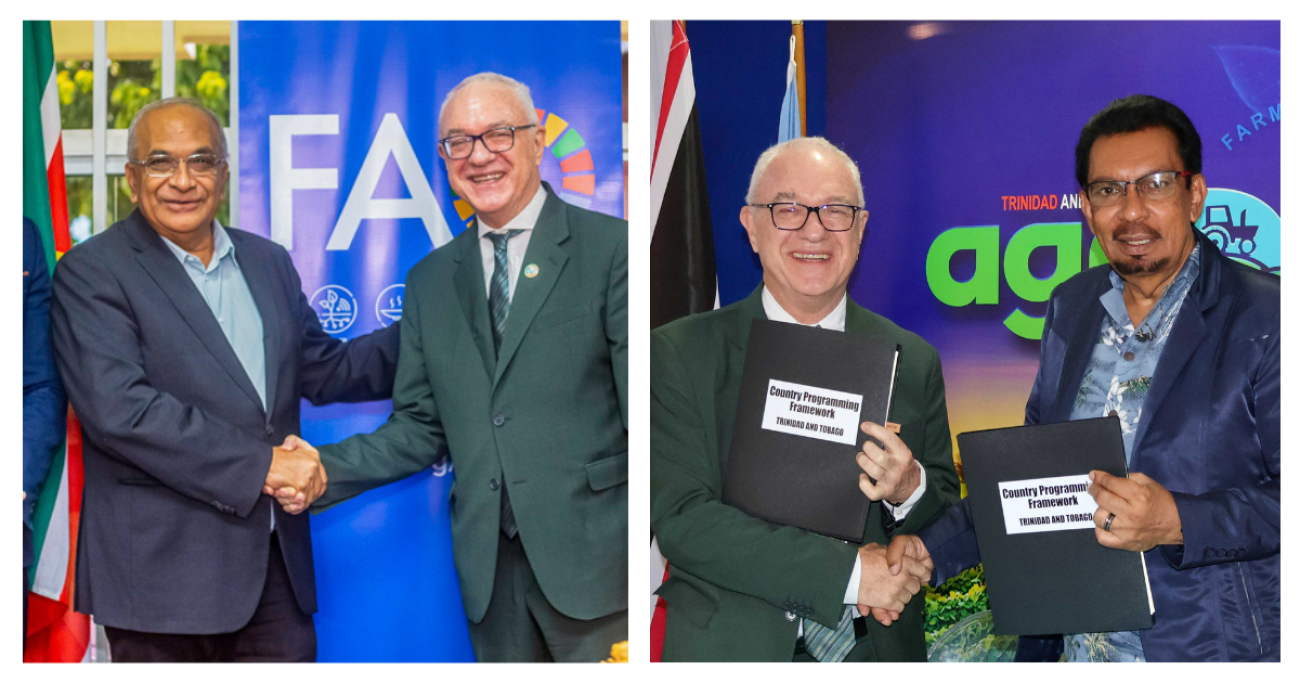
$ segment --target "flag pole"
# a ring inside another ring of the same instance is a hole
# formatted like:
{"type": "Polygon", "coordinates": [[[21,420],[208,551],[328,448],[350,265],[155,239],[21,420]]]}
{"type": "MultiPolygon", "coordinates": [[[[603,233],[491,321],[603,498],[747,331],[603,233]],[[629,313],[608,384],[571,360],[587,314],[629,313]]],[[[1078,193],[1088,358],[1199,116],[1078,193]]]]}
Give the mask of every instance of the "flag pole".
{"type": "Polygon", "coordinates": [[[795,57],[797,73],[796,77],[799,99],[799,107],[800,129],[801,136],[807,137],[807,122],[806,105],[807,101],[806,88],[804,29],[802,20],[792,20],[792,31],[796,42],[795,51],[795,57]]]}

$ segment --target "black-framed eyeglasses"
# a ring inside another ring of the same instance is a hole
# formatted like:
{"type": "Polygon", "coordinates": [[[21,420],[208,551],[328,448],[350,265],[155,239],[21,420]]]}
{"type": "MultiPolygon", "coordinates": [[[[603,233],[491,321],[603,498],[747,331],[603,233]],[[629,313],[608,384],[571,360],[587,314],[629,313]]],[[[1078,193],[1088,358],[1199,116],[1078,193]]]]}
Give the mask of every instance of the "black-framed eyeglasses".
{"type": "Polygon", "coordinates": [[[851,229],[857,212],[865,207],[841,204],[828,204],[814,207],[791,202],[778,202],[766,204],[749,204],[750,208],[769,208],[774,226],[778,229],[788,231],[797,231],[803,228],[811,214],[816,213],[824,229],[833,232],[843,232],[851,229]]]}
{"type": "Polygon", "coordinates": [[[537,124],[528,124],[521,126],[514,126],[495,128],[478,135],[461,135],[451,136],[438,141],[448,159],[456,160],[467,158],[473,154],[474,144],[479,140],[490,153],[502,153],[512,149],[515,141],[515,131],[534,128],[537,124]]]}
{"type": "Polygon", "coordinates": [[[1158,171],[1131,181],[1122,181],[1112,180],[1089,183],[1085,188],[1089,202],[1095,207],[1105,207],[1119,204],[1127,194],[1128,186],[1133,185],[1141,197],[1151,200],[1160,200],[1168,198],[1175,193],[1178,179],[1195,175],[1187,171],[1158,171]]]}
{"type": "Polygon", "coordinates": [[[173,175],[181,164],[185,165],[190,175],[197,176],[210,176],[215,174],[222,164],[226,163],[225,158],[221,155],[213,153],[197,153],[183,159],[164,154],[157,154],[149,156],[142,160],[130,160],[129,164],[143,168],[148,176],[158,178],[165,178],[173,175]]]}

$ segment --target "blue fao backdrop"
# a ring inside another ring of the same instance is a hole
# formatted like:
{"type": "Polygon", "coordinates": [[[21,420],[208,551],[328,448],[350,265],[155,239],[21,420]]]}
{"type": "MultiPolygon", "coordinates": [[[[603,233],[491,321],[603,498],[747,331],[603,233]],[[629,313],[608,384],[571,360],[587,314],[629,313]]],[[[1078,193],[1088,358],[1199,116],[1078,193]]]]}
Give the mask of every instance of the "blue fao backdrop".
{"type": "MultiPolygon", "coordinates": [[[[376,22],[239,22],[239,215],[242,229],[271,238],[288,249],[302,278],[303,292],[327,332],[344,340],[400,321],[406,272],[420,259],[464,230],[472,220],[472,209],[454,195],[436,151],[438,111],[447,92],[462,79],[481,70],[502,73],[529,85],[547,138],[541,175],[566,202],[622,217],[622,97],[620,36],[618,22],[476,23],[376,22]]],[[[316,618],[320,661],[468,661],[473,659],[452,556],[448,503],[455,454],[427,471],[341,504],[312,519],[319,608],[316,618]]],[[[303,403],[303,437],[313,444],[331,443],[378,427],[391,411],[388,402],[317,407],[303,403]]]]}

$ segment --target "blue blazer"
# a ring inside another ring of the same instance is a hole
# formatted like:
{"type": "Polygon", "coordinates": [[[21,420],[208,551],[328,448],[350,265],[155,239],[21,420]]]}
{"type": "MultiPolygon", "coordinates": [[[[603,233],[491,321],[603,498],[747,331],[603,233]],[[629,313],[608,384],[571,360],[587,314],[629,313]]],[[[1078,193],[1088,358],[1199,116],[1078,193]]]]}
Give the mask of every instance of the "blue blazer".
{"type": "Polygon", "coordinates": [[[33,562],[31,532],[33,511],[38,494],[50,468],[53,450],[59,446],[65,434],[66,400],[55,366],[50,339],[49,317],[51,292],[50,279],[41,237],[34,223],[24,217],[23,223],[23,488],[26,495],[23,507],[24,537],[24,568],[33,562]]]}
{"type": "MultiPolygon", "coordinates": [[[[211,311],[173,254],[138,211],[70,251],[61,259],[54,278],[53,334],[59,369],[83,430],[84,492],[77,551],[75,608],[107,626],[158,633],[209,634],[233,632],[247,623],[257,607],[267,572],[272,499],[260,493],[276,446],[300,429],[299,416],[302,397],[316,404],[389,398],[398,354],[398,324],[344,344],[322,331],[287,252],[272,241],[234,229],[227,229],[244,277],[263,321],[266,371],[266,409],[211,311]]],[[[307,615],[316,610],[309,515],[279,515],[275,525],[298,604],[307,615]]]]}
{"type": "MultiPolygon", "coordinates": [[[[1172,492],[1184,528],[1182,546],[1159,546],[1144,553],[1156,610],[1154,627],[1140,634],[1149,661],[1279,661],[1280,625],[1280,279],[1229,260],[1200,231],[1194,231],[1202,252],[1202,272],[1189,291],[1157,367],[1134,440],[1129,469],[1149,476],[1172,492]]],[[[1026,424],[1067,422],[1105,312],[1098,297],[1110,287],[1107,265],[1082,272],[1056,288],[1048,304],[1038,375],[1026,407],[1026,424]]],[[[919,533],[936,562],[935,585],[980,561],[967,500],[929,527],[919,533]]],[[[1022,638],[1018,659],[1056,659],[1062,650],[1058,638],[1022,638]]]]}

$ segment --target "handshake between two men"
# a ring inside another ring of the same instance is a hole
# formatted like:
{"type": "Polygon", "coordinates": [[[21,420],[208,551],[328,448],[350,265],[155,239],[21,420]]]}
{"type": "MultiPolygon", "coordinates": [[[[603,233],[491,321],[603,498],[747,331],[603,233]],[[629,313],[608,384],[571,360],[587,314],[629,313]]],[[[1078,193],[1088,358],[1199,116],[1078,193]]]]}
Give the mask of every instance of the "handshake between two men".
{"type": "Polygon", "coordinates": [[[285,511],[290,514],[300,514],[325,492],[327,484],[327,475],[318,450],[296,435],[289,435],[281,446],[274,447],[272,462],[264,484],[263,493],[274,496],[285,511]]]}
{"type": "MultiPolygon", "coordinates": [[[[870,614],[883,625],[888,626],[898,619],[902,611],[912,598],[931,577],[934,566],[922,543],[916,540],[919,550],[901,542],[916,536],[898,536],[888,548],[874,542],[858,548],[861,570],[858,592],[858,609],[863,616],[870,614]]],[[[856,458],[863,472],[859,477],[859,487],[871,501],[883,501],[889,504],[899,522],[923,492],[925,481],[922,466],[914,460],[910,448],[893,432],[873,422],[863,422],[861,430],[880,444],[867,440],[856,458]]]]}

